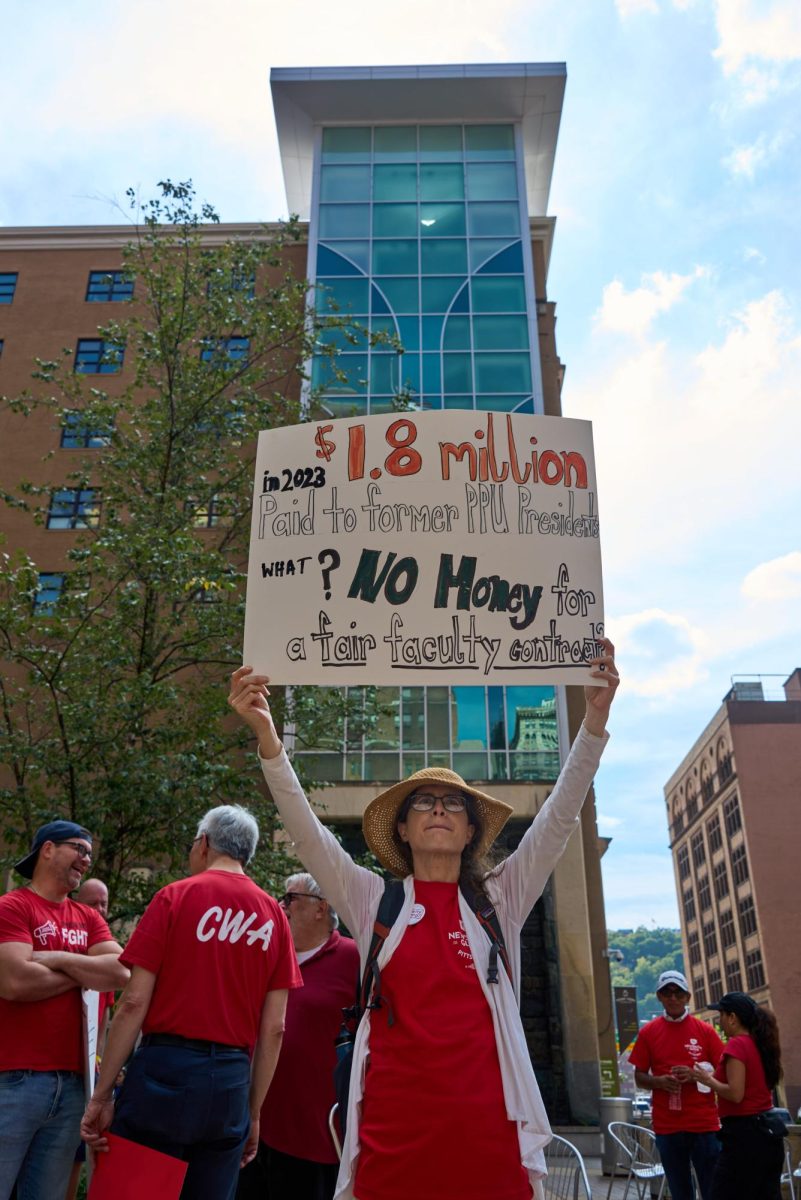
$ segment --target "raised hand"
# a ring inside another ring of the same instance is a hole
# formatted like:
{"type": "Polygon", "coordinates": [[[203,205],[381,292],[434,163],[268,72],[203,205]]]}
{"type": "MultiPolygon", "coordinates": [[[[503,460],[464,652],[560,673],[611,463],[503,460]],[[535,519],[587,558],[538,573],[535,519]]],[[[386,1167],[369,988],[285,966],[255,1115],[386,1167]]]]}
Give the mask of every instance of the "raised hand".
{"type": "Polygon", "coordinates": [[[274,757],[281,751],[281,744],[276,732],[269,704],[268,676],[254,674],[251,666],[243,666],[232,673],[228,703],[241,718],[254,732],[259,740],[259,746],[262,756],[268,758],[274,757]]]}
{"type": "Polygon", "coordinates": [[[605,682],[596,685],[586,685],[584,690],[586,709],[584,721],[585,729],[599,737],[604,733],[610,708],[620,681],[614,658],[614,647],[609,639],[604,638],[601,643],[603,650],[602,654],[590,661],[591,675],[605,682]]]}

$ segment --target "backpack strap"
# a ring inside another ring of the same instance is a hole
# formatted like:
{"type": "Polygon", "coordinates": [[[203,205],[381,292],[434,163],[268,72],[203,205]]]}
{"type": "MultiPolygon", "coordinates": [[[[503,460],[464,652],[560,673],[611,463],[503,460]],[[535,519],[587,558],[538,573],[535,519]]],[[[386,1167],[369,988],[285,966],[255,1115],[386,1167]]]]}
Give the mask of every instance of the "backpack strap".
{"type": "Polygon", "coordinates": [[[498,959],[499,955],[511,982],[512,978],[511,966],[497,913],[486,893],[473,890],[463,885],[461,891],[471,909],[487,935],[490,942],[490,952],[487,976],[488,984],[498,984],[498,959]]]}
{"type": "MultiPolygon", "coordinates": [[[[377,962],[381,949],[402,908],[405,897],[404,886],[401,880],[387,880],[374,923],[372,938],[360,984],[358,1004],[360,1015],[370,1008],[378,1008],[384,1003],[389,1004],[381,994],[380,972],[377,962]]],[[[394,1016],[390,1006],[388,1020],[390,1027],[394,1022],[394,1016]]]]}

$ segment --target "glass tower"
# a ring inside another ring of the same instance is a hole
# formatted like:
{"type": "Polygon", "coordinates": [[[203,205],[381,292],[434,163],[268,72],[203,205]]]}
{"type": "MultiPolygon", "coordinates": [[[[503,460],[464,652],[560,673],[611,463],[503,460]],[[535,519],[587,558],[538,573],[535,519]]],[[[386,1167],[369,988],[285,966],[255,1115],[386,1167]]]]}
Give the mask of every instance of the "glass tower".
{"type": "MultiPolygon", "coordinates": [[[[529,215],[538,211],[526,187],[539,168],[544,175],[540,208],[547,194],[563,80],[546,68],[557,115],[552,129],[530,98],[513,96],[521,70],[509,67],[508,81],[477,76],[458,80],[448,68],[424,68],[416,86],[389,70],[377,78],[355,70],[273,72],[273,92],[290,204],[309,219],[309,274],[323,326],[310,377],[324,410],[336,417],[385,412],[397,407],[542,412],[543,398],[529,215]],[[476,119],[476,111],[495,108],[505,87],[514,119],[476,119]],[[334,345],[340,353],[332,360],[322,345],[334,345]]],[[[394,780],[427,765],[449,766],[468,778],[516,781],[555,779],[560,764],[556,695],[550,687],[440,687],[379,688],[383,714],[365,737],[339,732],[328,745],[309,751],[312,776],[330,781],[394,780]]]]}

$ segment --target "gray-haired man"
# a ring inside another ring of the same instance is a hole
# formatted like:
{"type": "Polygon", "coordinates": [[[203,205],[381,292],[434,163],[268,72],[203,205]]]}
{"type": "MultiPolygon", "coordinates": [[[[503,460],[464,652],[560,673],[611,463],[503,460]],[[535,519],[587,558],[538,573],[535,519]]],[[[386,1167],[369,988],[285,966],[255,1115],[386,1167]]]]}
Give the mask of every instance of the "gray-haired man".
{"type": "Polygon", "coordinates": [[[103,1150],[106,1130],[189,1162],[181,1200],[226,1200],[234,1194],[239,1166],[256,1155],[261,1105],[275,1067],[281,1043],[287,990],[302,984],[287,920],[280,906],[244,874],[259,839],[254,817],[238,806],[220,806],[203,816],[189,853],[190,877],[166,886],[153,898],[122,956],[133,975],[117,1007],[94,1096],[80,1129],[87,1143],[103,1150]],[[145,1036],[131,1064],[114,1114],[112,1091],[118,1072],[132,1050],[140,1028],[145,1036]]]}

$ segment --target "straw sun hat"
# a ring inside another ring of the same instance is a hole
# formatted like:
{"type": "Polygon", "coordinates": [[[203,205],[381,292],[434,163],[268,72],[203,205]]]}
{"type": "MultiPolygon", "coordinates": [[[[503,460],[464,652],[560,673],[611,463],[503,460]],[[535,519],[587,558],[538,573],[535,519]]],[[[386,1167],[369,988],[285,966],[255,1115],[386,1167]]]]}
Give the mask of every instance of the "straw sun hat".
{"type": "Polygon", "coordinates": [[[457,774],[449,769],[430,767],[419,771],[381,793],[368,804],[363,816],[363,833],[368,846],[384,867],[398,877],[403,878],[411,873],[409,861],[400,848],[402,844],[397,836],[396,827],[398,814],[405,799],[412,793],[427,783],[447,785],[471,797],[484,826],[483,835],[476,845],[475,853],[479,856],[485,853],[500,833],[513,811],[511,806],[488,795],[469,785],[457,774]]]}

